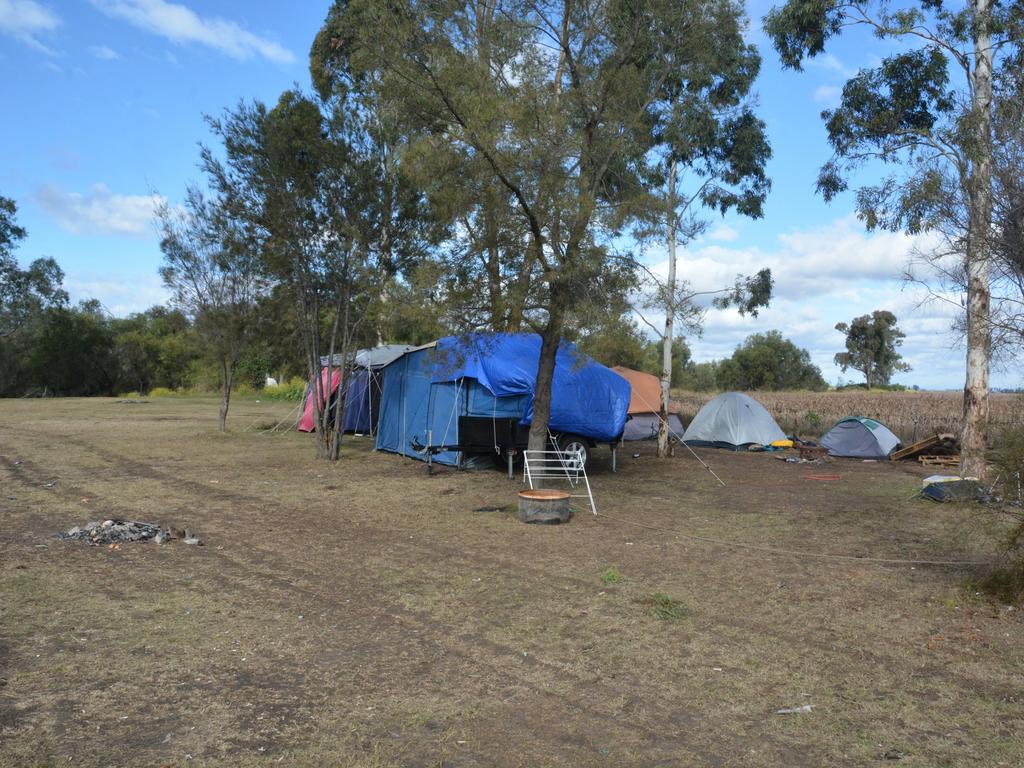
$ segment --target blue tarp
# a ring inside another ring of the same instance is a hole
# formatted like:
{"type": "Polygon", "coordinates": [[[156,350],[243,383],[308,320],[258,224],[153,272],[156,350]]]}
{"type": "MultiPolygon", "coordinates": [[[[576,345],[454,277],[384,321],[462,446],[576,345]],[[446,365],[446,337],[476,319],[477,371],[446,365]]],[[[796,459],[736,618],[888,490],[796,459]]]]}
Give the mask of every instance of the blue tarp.
{"type": "MultiPolygon", "coordinates": [[[[423,459],[411,446],[412,441],[433,445],[458,444],[458,415],[520,418],[522,424],[531,422],[535,381],[539,361],[541,340],[536,334],[474,334],[469,336],[445,337],[432,346],[411,351],[384,368],[377,448],[423,459]]],[[[553,431],[574,433],[601,442],[614,442],[622,433],[628,410],[630,387],[625,379],[577,351],[574,345],[564,342],[557,352],[553,384],[550,426],[553,431]]],[[[459,457],[453,451],[434,456],[441,463],[457,464],[459,457]]]]}

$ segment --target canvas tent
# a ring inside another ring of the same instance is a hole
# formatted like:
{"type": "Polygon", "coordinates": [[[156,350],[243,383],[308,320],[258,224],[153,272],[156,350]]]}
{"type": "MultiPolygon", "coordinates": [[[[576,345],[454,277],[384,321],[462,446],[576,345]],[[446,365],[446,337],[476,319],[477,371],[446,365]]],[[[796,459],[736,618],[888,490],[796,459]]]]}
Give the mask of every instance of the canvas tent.
{"type": "MultiPolygon", "coordinates": [[[[629,418],[626,423],[623,434],[623,440],[630,441],[656,439],[659,432],[660,420],[661,383],[655,375],[620,366],[610,368],[629,382],[631,389],[630,401],[628,411],[629,418]]],[[[669,412],[669,428],[671,432],[681,436],[684,429],[677,412],[678,408],[670,403],[669,412]]]]}
{"type": "Polygon", "coordinates": [[[775,441],[786,439],[786,435],[763,406],[747,395],[735,392],[727,392],[719,395],[703,406],[684,433],[683,441],[691,445],[721,447],[736,449],[751,445],[767,445],[775,441]]]}
{"type": "Polygon", "coordinates": [[[887,459],[901,444],[900,439],[882,423],[866,417],[849,417],[841,420],[826,433],[820,441],[822,446],[828,449],[830,455],[840,457],[887,459]]]}
{"type": "MultiPolygon", "coordinates": [[[[498,451],[504,446],[521,444],[532,416],[533,397],[542,339],[534,334],[478,334],[460,337],[447,337],[407,352],[384,368],[376,448],[415,458],[456,465],[463,463],[472,446],[485,453],[498,451]]],[[[628,382],[564,342],[557,350],[549,425],[554,432],[572,433],[596,442],[617,442],[626,420],[630,391],[628,382]]]]}
{"type": "MultiPolygon", "coordinates": [[[[358,350],[353,359],[352,368],[348,379],[343,428],[344,432],[374,434],[378,422],[381,385],[381,371],[383,367],[414,347],[410,345],[393,344],[358,350]]],[[[313,383],[309,383],[298,427],[300,431],[310,432],[314,430],[314,420],[313,383]]],[[[332,401],[341,381],[341,355],[334,355],[333,365],[329,395],[332,401]]],[[[322,387],[326,389],[327,364],[328,359],[325,355],[321,360],[322,387]]]]}

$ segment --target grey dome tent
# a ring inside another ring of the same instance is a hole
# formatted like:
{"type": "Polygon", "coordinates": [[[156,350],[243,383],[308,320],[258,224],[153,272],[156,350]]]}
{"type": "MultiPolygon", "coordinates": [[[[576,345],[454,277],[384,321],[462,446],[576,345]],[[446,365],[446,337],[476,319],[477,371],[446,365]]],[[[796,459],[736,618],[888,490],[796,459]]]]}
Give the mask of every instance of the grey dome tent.
{"type": "Polygon", "coordinates": [[[719,447],[736,449],[749,444],[766,445],[778,440],[786,440],[786,435],[763,406],[744,393],[728,392],[719,395],[703,406],[684,433],[683,441],[691,445],[719,447]]]}
{"type": "Polygon", "coordinates": [[[841,420],[824,435],[820,442],[832,456],[877,459],[886,459],[901,443],[898,437],[883,424],[875,420],[864,417],[849,417],[841,420]]]}

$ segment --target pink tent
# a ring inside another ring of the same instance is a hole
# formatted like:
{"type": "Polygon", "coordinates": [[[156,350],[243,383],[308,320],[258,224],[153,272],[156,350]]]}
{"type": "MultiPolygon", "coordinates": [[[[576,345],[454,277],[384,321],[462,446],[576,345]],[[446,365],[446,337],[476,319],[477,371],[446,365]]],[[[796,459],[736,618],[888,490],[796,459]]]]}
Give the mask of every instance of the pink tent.
{"type": "MultiPolygon", "coordinates": [[[[313,432],[315,428],[315,418],[314,399],[316,395],[312,381],[307,390],[301,418],[298,427],[298,431],[313,432]]],[[[329,390],[328,399],[337,391],[341,378],[341,372],[340,368],[334,368],[331,373],[331,385],[329,390]]],[[[322,389],[326,389],[327,369],[323,368],[321,372],[322,389]]],[[[324,407],[324,402],[321,398],[321,407],[324,407]]]]}

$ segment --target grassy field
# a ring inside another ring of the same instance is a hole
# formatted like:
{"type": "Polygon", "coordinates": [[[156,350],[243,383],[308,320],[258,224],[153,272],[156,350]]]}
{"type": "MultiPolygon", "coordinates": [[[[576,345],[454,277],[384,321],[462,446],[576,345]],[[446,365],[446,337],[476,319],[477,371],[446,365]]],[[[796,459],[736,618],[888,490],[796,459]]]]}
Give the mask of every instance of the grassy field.
{"type": "Polygon", "coordinates": [[[700,452],[727,484],[722,488],[685,451],[659,462],[647,446],[612,476],[606,454],[596,452],[592,477],[601,517],[580,512],[566,527],[524,526],[510,512],[518,485],[491,471],[426,473],[421,463],[371,451],[366,440],[351,440],[338,464],[317,463],[308,435],[241,432],[244,425],[282,417],[292,405],[240,401],[233,412],[234,434],[216,434],[216,400],[177,398],[129,406],[112,400],[0,401],[0,765],[7,766],[542,766],[858,766],[897,763],[906,766],[1019,766],[1024,764],[1024,622],[1021,611],[986,601],[967,588],[979,568],[867,560],[986,560],[993,548],[977,511],[910,499],[923,473],[915,466],[837,460],[825,468],[783,463],[771,455],[700,452]],[[111,516],[194,527],[205,545],[137,543],[114,550],[55,540],[57,531],[111,516]],[[810,713],[776,714],[806,704],[810,713]]]}
{"type": "MultiPolygon", "coordinates": [[[[752,392],[748,394],[765,406],[787,434],[795,433],[807,437],[818,437],[832,427],[839,419],[850,416],[865,416],[882,421],[907,444],[936,433],[959,433],[962,421],[962,394],[958,392],[904,392],[843,390],[823,392],[752,392]]],[[[1005,428],[1024,428],[1024,395],[998,393],[991,396],[991,424],[995,434],[1005,428]]],[[[685,423],[716,393],[674,392],[685,423]]]]}

